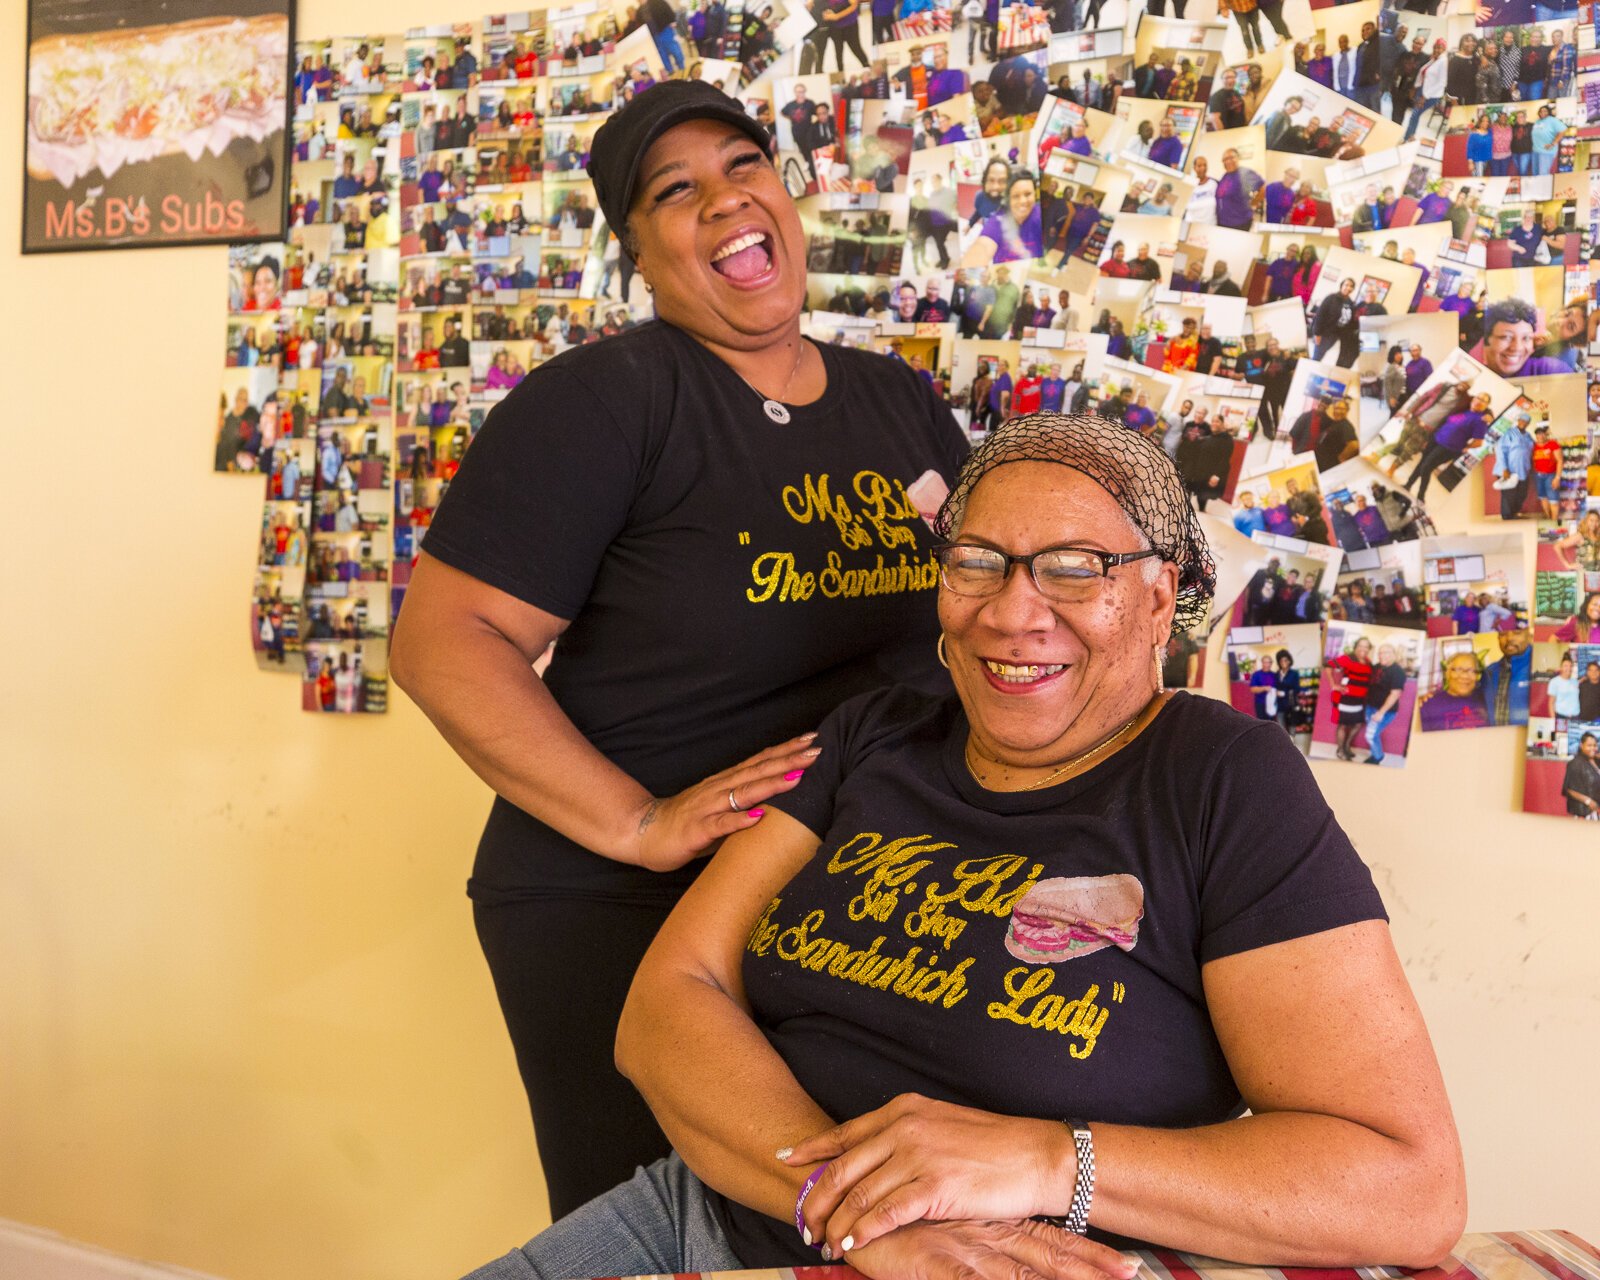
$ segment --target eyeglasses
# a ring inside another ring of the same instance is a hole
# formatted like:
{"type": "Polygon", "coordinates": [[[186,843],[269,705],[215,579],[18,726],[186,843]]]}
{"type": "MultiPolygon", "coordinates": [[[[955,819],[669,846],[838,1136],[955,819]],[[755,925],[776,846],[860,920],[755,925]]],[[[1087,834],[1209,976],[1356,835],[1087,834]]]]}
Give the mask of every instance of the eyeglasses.
{"type": "Polygon", "coordinates": [[[935,546],[933,553],[940,567],[942,585],[955,594],[970,597],[988,597],[999,593],[1008,579],[1012,565],[1026,566],[1039,593],[1051,601],[1082,602],[1096,597],[1111,568],[1161,554],[1155,550],[1126,553],[1109,553],[1089,549],[1066,547],[1045,549],[1028,555],[1014,555],[989,546],[951,543],[935,546]]]}

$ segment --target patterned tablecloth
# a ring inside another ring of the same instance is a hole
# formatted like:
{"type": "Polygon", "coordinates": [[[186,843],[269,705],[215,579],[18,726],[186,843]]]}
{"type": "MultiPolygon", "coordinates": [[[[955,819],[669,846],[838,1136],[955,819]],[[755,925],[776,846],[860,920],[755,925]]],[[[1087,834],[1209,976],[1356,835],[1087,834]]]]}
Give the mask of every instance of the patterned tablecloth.
{"type": "MultiPolygon", "coordinates": [[[[1397,1280],[1408,1275],[1426,1280],[1600,1280],[1600,1250],[1572,1233],[1554,1230],[1467,1234],[1440,1266],[1423,1270],[1389,1267],[1336,1268],[1330,1269],[1249,1267],[1163,1249],[1141,1252],[1144,1265],[1140,1280],[1326,1280],[1397,1280]]],[[[824,1267],[685,1274],[675,1280],[693,1280],[694,1275],[718,1275],[756,1280],[852,1280],[859,1274],[846,1265],[824,1267]]],[[[656,1277],[634,1277],[627,1280],[662,1280],[656,1277]]]]}

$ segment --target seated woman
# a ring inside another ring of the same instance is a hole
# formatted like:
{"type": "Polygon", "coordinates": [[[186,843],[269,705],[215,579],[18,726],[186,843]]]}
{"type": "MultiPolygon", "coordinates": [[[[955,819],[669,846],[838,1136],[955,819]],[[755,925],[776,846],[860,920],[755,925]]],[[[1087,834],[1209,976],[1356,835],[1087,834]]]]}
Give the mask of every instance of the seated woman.
{"type": "Polygon", "coordinates": [[[1171,460],[1152,441],[1099,418],[1032,414],[1007,421],[974,452],[938,516],[940,650],[957,692],[934,698],[896,687],[847,702],[820,726],[820,754],[794,790],[768,801],[762,821],[730,837],[663,926],[637,974],[619,1030],[616,1061],[644,1094],[677,1150],[475,1275],[485,1280],[784,1267],[842,1257],[865,1276],[1129,1277],[1134,1271],[1112,1248],[1149,1242],[1254,1264],[1434,1264],[1460,1236],[1465,1208],[1461,1156],[1434,1053],[1390,939],[1380,896],[1287,734],[1210,699],[1163,691],[1160,662],[1168,639],[1206,617],[1216,571],[1171,460]]]}

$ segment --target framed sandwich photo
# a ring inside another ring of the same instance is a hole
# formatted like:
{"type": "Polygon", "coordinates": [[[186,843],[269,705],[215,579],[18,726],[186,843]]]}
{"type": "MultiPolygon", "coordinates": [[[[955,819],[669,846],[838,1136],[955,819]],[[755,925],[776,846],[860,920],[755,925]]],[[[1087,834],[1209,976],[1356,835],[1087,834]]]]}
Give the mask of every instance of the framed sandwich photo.
{"type": "Polygon", "coordinates": [[[96,249],[282,240],[286,234],[294,0],[27,0],[28,48],[26,87],[23,253],[96,249]]]}

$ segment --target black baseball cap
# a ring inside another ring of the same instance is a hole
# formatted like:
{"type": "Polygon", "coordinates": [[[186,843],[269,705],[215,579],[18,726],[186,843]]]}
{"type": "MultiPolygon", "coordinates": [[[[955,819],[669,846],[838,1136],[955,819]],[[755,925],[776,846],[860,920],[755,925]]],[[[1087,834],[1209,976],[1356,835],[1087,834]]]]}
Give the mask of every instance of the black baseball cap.
{"type": "Polygon", "coordinates": [[[691,80],[665,80],[650,87],[611,116],[593,136],[587,170],[608,226],[620,236],[633,200],[640,166],[648,147],[666,131],[684,122],[701,119],[717,120],[738,128],[756,142],[770,159],[775,141],[767,129],[744,112],[736,101],[708,82],[691,80]]]}

